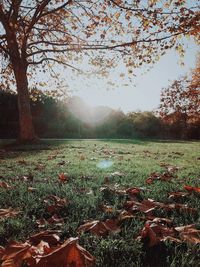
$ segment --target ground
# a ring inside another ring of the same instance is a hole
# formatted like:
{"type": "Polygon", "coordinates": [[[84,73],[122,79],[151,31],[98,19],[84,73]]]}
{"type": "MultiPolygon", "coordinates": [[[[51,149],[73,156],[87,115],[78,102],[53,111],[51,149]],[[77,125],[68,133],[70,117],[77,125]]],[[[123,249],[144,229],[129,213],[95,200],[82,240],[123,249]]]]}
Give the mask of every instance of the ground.
{"type": "Polygon", "coordinates": [[[43,140],[38,144],[25,146],[12,144],[8,141],[0,141],[0,209],[12,208],[19,212],[16,216],[0,217],[0,246],[6,246],[10,240],[24,241],[31,235],[46,229],[59,229],[61,240],[65,240],[70,237],[79,237],[79,244],[89,251],[96,259],[96,266],[116,266],[120,267],[143,266],[199,266],[200,258],[199,254],[200,245],[188,239],[180,239],[182,242],[164,241],[158,242],[154,245],[150,245],[151,237],[142,235],[142,230],[149,215],[159,217],[171,219],[173,227],[194,224],[197,230],[200,226],[200,192],[191,190],[186,190],[185,185],[196,187],[200,186],[200,142],[123,140],[43,140]],[[194,209],[180,208],[167,208],[157,207],[151,213],[127,209],[127,202],[135,199],[139,202],[149,198],[167,204],[185,204],[194,209]],[[76,230],[88,220],[97,220],[104,221],[119,218],[119,214],[123,219],[119,223],[119,231],[110,230],[105,234],[88,231],[78,231],[76,230]],[[180,197],[168,196],[172,192],[180,192],[184,192],[180,197]],[[56,213],[60,220],[48,220],[56,213]],[[132,193],[126,190],[133,187],[140,188],[132,193]],[[160,174],[149,175],[154,172],[158,172],[160,174]],[[127,216],[122,216],[124,209],[127,216]],[[147,180],[150,175],[152,179],[147,180]]]}

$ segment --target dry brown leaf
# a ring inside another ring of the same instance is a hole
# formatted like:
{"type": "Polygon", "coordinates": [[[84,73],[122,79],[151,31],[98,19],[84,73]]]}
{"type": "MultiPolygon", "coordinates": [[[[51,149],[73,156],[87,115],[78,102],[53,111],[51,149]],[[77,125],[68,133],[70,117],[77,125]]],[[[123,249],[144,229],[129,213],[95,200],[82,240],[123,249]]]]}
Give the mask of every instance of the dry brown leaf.
{"type": "Polygon", "coordinates": [[[49,224],[53,224],[59,226],[60,226],[64,223],[64,219],[60,217],[56,214],[55,213],[52,217],[47,220],[47,221],[49,224]]]}
{"type": "Polygon", "coordinates": [[[125,176],[125,174],[121,172],[117,171],[114,172],[109,175],[113,177],[117,176],[120,177],[121,177],[125,176]]]}
{"type": "Polygon", "coordinates": [[[49,196],[44,199],[44,203],[47,204],[47,211],[51,213],[55,213],[62,208],[68,204],[69,202],[66,198],[62,198],[62,199],[57,196],[53,195],[51,195],[49,196]]]}
{"type": "Polygon", "coordinates": [[[108,205],[102,205],[104,204],[100,205],[100,209],[104,212],[109,213],[113,213],[114,210],[112,209],[114,208],[108,205]]]}
{"type": "Polygon", "coordinates": [[[37,191],[37,188],[32,187],[28,187],[28,192],[33,192],[37,191]]]}
{"type": "Polygon", "coordinates": [[[33,169],[36,170],[40,171],[44,170],[46,166],[43,164],[37,164],[35,168],[33,169]]]}
{"type": "Polygon", "coordinates": [[[28,163],[28,162],[22,159],[23,160],[18,160],[17,162],[22,165],[27,165],[28,163]]]}
{"type": "Polygon", "coordinates": [[[159,180],[164,181],[168,181],[168,182],[172,180],[172,179],[176,177],[171,172],[167,171],[168,172],[161,173],[163,174],[156,172],[151,173],[149,177],[146,179],[146,183],[148,184],[152,184],[154,181],[159,180]]]}
{"type": "Polygon", "coordinates": [[[5,248],[1,246],[0,247],[0,260],[1,260],[5,252],[5,248]]]}
{"type": "Polygon", "coordinates": [[[33,252],[34,251],[29,248],[31,248],[30,244],[26,243],[22,243],[12,242],[6,247],[5,248],[3,255],[1,259],[3,262],[1,266],[4,267],[21,267],[24,260],[25,260],[32,257],[33,252]]]}
{"type": "Polygon", "coordinates": [[[29,239],[32,245],[33,244],[35,246],[39,244],[41,241],[45,241],[46,242],[50,245],[56,245],[58,244],[60,239],[58,235],[59,231],[47,230],[45,231],[43,231],[31,236],[29,239]]]}
{"type": "Polygon", "coordinates": [[[144,201],[140,202],[133,200],[129,201],[127,201],[124,205],[125,209],[134,213],[139,211],[145,213],[147,215],[152,215],[152,211],[156,208],[156,205],[154,205],[150,202],[144,201]]]}
{"type": "Polygon", "coordinates": [[[169,197],[167,198],[175,200],[180,198],[184,198],[186,196],[190,194],[186,192],[171,192],[170,194],[169,192],[169,197]]]}
{"type": "Polygon", "coordinates": [[[119,223],[119,221],[115,219],[107,219],[106,221],[102,221],[102,222],[98,220],[89,221],[82,225],[77,229],[77,232],[86,232],[88,231],[94,234],[99,236],[103,236],[108,235],[111,231],[112,233],[116,233],[120,232],[120,229],[118,225],[119,223]]]}
{"type": "Polygon", "coordinates": [[[9,185],[5,182],[1,182],[0,180],[0,188],[9,189],[13,188],[12,187],[12,186],[9,185]]]}
{"type": "Polygon", "coordinates": [[[19,214],[20,212],[20,211],[12,209],[13,208],[9,208],[7,209],[0,209],[0,219],[8,218],[9,217],[13,217],[19,214]]]}
{"type": "Polygon", "coordinates": [[[94,267],[95,265],[95,259],[93,256],[77,243],[77,238],[69,238],[69,239],[65,241],[65,243],[61,245],[54,250],[50,253],[44,256],[36,258],[37,260],[37,264],[33,267],[56,267],[67,266],[86,267],[94,267]]]}
{"type": "Polygon", "coordinates": [[[81,160],[85,160],[87,158],[83,155],[80,155],[79,159],[81,160]]]}
{"type": "Polygon", "coordinates": [[[200,242],[200,230],[199,230],[195,228],[195,224],[190,224],[192,225],[188,225],[177,227],[175,227],[175,230],[179,232],[180,239],[183,241],[193,244],[199,244],[200,242]]]}
{"type": "Polygon", "coordinates": [[[166,238],[170,237],[174,237],[176,232],[175,232],[174,228],[170,228],[163,225],[158,222],[152,221],[147,221],[145,224],[144,228],[142,229],[141,234],[137,239],[141,240],[145,240],[148,242],[148,246],[151,247],[156,245],[160,242],[166,240],[166,238]]]}

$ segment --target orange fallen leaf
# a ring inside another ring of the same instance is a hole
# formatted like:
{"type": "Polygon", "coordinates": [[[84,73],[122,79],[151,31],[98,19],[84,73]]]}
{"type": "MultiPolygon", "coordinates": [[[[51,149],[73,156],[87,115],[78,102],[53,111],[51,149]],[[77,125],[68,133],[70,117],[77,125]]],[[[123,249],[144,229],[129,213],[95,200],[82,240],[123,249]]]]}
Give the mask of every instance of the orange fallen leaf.
{"type": "Polygon", "coordinates": [[[22,243],[12,242],[4,249],[2,258],[1,259],[3,262],[1,266],[4,267],[21,267],[24,261],[25,260],[32,257],[33,251],[29,248],[31,248],[31,245],[27,243],[22,243]]]}
{"type": "Polygon", "coordinates": [[[119,221],[115,219],[108,219],[105,221],[101,221],[97,220],[89,221],[82,225],[77,229],[77,232],[86,232],[88,231],[96,235],[100,236],[104,236],[110,233],[110,232],[115,233],[121,232],[120,231],[120,229],[118,225],[119,223],[119,221]]]}
{"type": "Polygon", "coordinates": [[[59,176],[59,181],[62,183],[67,182],[69,180],[69,176],[65,173],[61,173],[57,176],[59,176]]]}
{"type": "Polygon", "coordinates": [[[184,189],[190,192],[193,192],[200,193],[200,188],[199,187],[195,187],[187,185],[186,186],[185,184],[184,189]]]}
{"type": "Polygon", "coordinates": [[[59,246],[50,253],[44,256],[36,258],[37,262],[38,263],[34,266],[37,267],[56,267],[67,266],[86,267],[94,267],[95,265],[95,258],[87,251],[77,243],[77,238],[70,238],[64,242],[65,243],[59,246]]]}
{"type": "Polygon", "coordinates": [[[136,195],[140,193],[141,191],[141,189],[136,187],[131,187],[133,188],[129,188],[126,190],[126,194],[127,193],[130,195],[136,195]]]}

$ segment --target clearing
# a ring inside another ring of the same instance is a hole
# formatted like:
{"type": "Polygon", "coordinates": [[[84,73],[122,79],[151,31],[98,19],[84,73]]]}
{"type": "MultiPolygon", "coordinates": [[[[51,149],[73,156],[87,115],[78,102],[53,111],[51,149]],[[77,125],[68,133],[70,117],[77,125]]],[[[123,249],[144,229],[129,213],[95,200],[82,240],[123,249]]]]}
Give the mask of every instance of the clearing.
{"type": "Polygon", "coordinates": [[[70,237],[79,237],[79,244],[92,254],[96,259],[96,266],[113,266],[120,267],[143,266],[199,266],[200,258],[200,233],[199,229],[200,225],[200,188],[200,148],[200,142],[163,141],[124,140],[44,140],[38,145],[8,145],[6,141],[0,141],[0,246],[6,246],[10,240],[25,242],[30,236],[47,229],[58,230],[62,242],[70,237]],[[89,225],[78,228],[87,221],[100,220],[89,225]],[[176,228],[176,227],[194,224],[188,230],[176,228]],[[159,217],[171,220],[154,219],[159,217]],[[169,195],[173,192],[181,192],[177,194],[169,195]],[[150,198],[158,202],[146,200],[150,198]]]}

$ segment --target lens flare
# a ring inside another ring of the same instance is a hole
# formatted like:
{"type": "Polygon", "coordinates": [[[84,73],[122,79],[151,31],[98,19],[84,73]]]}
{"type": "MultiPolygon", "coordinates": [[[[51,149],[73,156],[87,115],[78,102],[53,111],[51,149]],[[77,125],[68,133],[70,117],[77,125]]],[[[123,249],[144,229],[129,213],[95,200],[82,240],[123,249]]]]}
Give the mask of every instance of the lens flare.
{"type": "Polygon", "coordinates": [[[105,169],[111,167],[113,165],[113,161],[109,160],[104,160],[100,161],[97,165],[97,167],[101,169],[105,169]]]}

